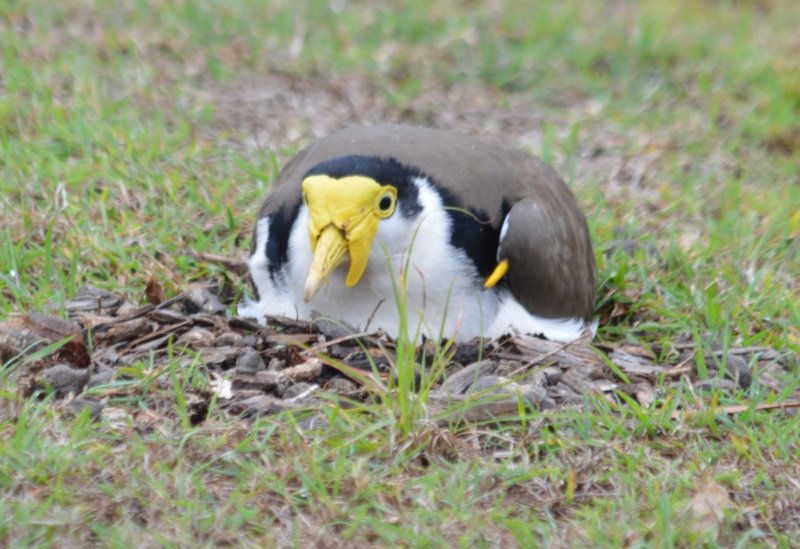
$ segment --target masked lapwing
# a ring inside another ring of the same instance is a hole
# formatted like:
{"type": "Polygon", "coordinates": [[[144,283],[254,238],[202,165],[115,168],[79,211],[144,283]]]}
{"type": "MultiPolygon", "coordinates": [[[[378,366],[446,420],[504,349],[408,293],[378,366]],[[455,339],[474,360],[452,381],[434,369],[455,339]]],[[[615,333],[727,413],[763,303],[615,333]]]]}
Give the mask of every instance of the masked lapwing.
{"type": "Polygon", "coordinates": [[[257,299],[240,305],[239,314],[265,321],[266,314],[306,319],[320,316],[337,319],[359,330],[380,328],[395,338],[401,328],[399,302],[404,302],[409,334],[466,341],[478,336],[495,337],[511,331],[540,335],[559,341],[571,341],[594,327],[592,321],[595,293],[595,260],[586,220],[570,190],[552,168],[536,158],[492,140],[446,131],[386,124],[345,129],[319,140],[299,152],[282,170],[258,212],[248,266],[257,299]]]}

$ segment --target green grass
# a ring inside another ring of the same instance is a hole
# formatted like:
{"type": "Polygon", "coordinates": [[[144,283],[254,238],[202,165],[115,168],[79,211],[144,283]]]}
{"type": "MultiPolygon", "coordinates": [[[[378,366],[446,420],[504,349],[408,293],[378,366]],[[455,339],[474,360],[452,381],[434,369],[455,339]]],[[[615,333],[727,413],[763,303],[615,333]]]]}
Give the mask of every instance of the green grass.
{"type": "MultiPolygon", "coordinates": [[[[368,82],[392,114],[423,123],[429,113],[418,101],[430,97],[457,113],[444,94],[467,85],[491,124],[504,109],[543,117],[537,152],[564,174],[587,211],[598,254],[603,300],[624,308],[617,323],[601,326],[599,339],[652,347],[665,363],[676,360],[676,341],[692,341],[700,349],[764,346],[800,354],[800,59],[797,49],[800,8],[791,0],[692,2],[495,2],[410,2],[396,8],[337,2],[138,2],[16,0],[0,4],[0,311],[59,310],[80,285],[91,284],[141,300],[147,279],[155,276],[172,296],[192,280],[229,280],[242,292],[245,286],[217,265],[198,260],[193,252],[233,255],[246,250],[255,210],[279,167],[302,143],[288,136],[259,147],[242,147],[249,130],[228,120],[219,98],[278,72],[309,81],[317,89],[368,82]],[[642,247],[632,255],[603,252],[618,238],[635,238],[642,247]]],[[[398,402],[325,409],[328,428],[304,433],[288,415],[249,423],[231,419],[213,405],[206,423],[190,426],[191,393],[209,383],[201,367],[153,372],[146,363],[131,365],[130,379],[99,422],[62,416],[55,401],[15,400],[20,360],[4,365],[0,379],[0,540],[14,546],[77,544],[124,545],[255,543],[299,545],[341,539],[356,545],[442,545],[687,546],[701,541],[685,508],[706,481],[730,491],[733,500],[710,546],[792,545],[797,538],[800,415],[752,410],[730,417],[715,406],[787,399],[800,385],[797,361],[782,393],[775,395],[759,383],[738,395],[694,394],[692,386],[661,395],[650,409],[588,397],[585,408],[544,414],[522,409],[517,422],[471,426],[429,423],[408,393],[398,402]]],[[[312,119],[325,113],[285,113],[281,116],[312,119]]],[[[413,381],[406,370],[399,383],[408,389],[413,381]]]]}

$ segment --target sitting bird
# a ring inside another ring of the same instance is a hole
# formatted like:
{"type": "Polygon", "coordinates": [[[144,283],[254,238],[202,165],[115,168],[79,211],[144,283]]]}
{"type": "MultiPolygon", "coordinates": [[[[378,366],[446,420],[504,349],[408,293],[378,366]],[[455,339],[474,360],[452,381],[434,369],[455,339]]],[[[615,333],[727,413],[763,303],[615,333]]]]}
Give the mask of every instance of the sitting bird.
{"type": "Polygon", "coordinates": [[[540,335],[556,341],[571,341],[597,326],[592,321],[595,293],[595,260],[586,220],[571,192],[553,169],[535,157],[487,139],[446,131],[391,124],[343,129],[304,148],[285,166],[268,193],[257,216],[248,266],[256,297],[240,306],[239,314],[266,322],[266,315],[311,319],[321,316],[336,319],[360,330],[380,328],[394,338],[407,326],[410,338],[419,333],[435,339],[452,338],[459,342],[478,337],[496,337],[511,331],[540,335]]]}

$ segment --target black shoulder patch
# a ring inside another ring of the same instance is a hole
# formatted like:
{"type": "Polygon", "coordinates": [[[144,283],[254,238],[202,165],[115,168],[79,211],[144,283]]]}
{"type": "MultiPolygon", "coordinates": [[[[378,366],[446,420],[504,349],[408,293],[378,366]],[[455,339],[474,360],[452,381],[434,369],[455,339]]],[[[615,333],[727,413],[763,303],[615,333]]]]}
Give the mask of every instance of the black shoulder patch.
{"type": "Polygon", "coordinates": [[[328,160],[315,165],[303,178],[315,175],[326,175],[338,179],[354,175],[368,177],[383,185],[392,185],[398,190],[398,203],[403,215],[410,217],[420,212],[422,208],[418,200],[418,190],[411,180],[418,177],[427,177],[419,170],[405,165],[392,158],[386,158],[364,155],[349,155],[328,160]]]}
{"type": "Polygon", "coordinates": [[[492,273],[497,263],[496,255],[499,242],[499,229],[493,226],[490,216],[482,210],[471,208],[467,208],[449,191],[431,182],[442,197],[444,205],[451,218],[452,224],[451,244],[457,248],[463,249],[475,265],[481,277],[486,278],[492,273]]]}
{"type": "Polygon", "coordinates": [[[270,275],[274,282],[276,273],[285,265],[288,260],[288,242],[292,227],[297,217],[300,205],[299,201],[292,208],[282,207],[270,218],[269,234],[267,239],[265,252],[268,262],[270,275]]]}

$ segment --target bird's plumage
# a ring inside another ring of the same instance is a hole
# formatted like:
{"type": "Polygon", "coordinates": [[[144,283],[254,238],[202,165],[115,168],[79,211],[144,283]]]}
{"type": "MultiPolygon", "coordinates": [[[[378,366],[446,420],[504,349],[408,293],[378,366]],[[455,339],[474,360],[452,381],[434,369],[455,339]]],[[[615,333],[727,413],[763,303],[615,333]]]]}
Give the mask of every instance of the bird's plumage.
{"type": "Polygon", "coordinates": [[[242,308],[240,312],[261,318],[264,314],[309,317],[316,313],[340,319],[358,328],[384,328],[394,336],[399,326],[393,280],[405,271],[406,298],[412,334],[420,324],[427,335],[468,339],[479,335],[496,336],[510,328],[543,334],[553,339],[571,339],[579,335],[593,314],[595,267],[591,243],[584,216],[569,189],[549,166],[532,156],[494,141],[453,132],[387,124],[374,126],[348,128],[313,143],[299,153],[284,167],[260,209],[251,250],[250,270],[258,301],[242,308]],[[307,304],[304,299],[304,286],[314,254],[309,238],[309,211],[323,207],[316,198],[304,203],[304,180],[313,176],[327,176],[337,181],[348,176],[363,176],[380,184],[375,189],[394,188],[397,194],[396,212],[378,223],[363,276],[351,287],[345,285],[347,270],[343,265],[326,275],[328,280],[307,304]],[[505,259],[509,271],[496,286],[483,290],[483,283],[505,259]]]}

